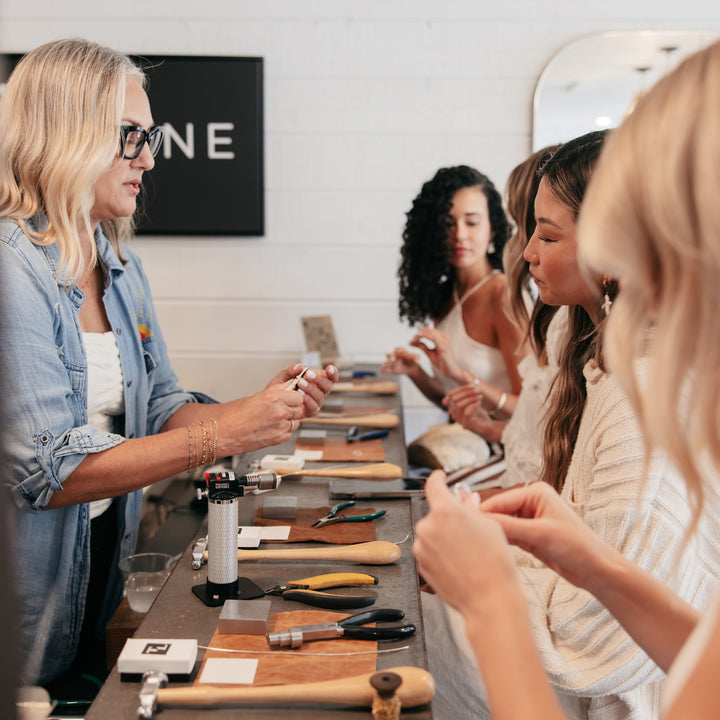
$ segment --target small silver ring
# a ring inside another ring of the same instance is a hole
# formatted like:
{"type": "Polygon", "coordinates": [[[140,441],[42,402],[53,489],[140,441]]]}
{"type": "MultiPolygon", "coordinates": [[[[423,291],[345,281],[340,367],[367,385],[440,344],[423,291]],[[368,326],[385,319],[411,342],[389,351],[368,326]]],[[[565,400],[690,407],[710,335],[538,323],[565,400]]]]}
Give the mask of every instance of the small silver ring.
{"type": "Polygon", "coordinates": [[[291,418],[290,421],[291,426],[290,427],[290,431],[291,433],[294,432],[295,428],[294,422],[295,422],[293,418],[291,418]]]}

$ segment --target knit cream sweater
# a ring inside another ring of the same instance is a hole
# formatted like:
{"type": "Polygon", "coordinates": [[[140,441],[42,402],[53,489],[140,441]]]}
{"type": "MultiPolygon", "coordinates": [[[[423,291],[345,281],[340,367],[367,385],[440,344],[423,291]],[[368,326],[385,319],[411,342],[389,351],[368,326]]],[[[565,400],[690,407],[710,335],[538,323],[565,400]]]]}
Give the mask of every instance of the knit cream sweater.
{"type": "MultiPolygon", "coordinates": [[[[671,587],[699,610],[709,606],[720,570],[720,503],[717,496],[706,499],[708,508],[695,535],[686,543],[685,534],[691,515],[683,480],[665,457],[653,454],[643,483],[644,446],[633,411],[612,377],[601,372],[592,361],[585,369],[587,399],[574,452],[562,496],[605,541],[671,587]]],[[[526,552],[515,550],[543,663],[569,717],[596,720],[649,720],[658,717],[662,672],[593,596],[565,581],[526,552]]],[[[463,620],[458,613],[433,599],[428,605],[427,623],[447,624],[457,649],[446,642],[435,650],[428,644],[431,668],[448,661],[455,652],[475,669],[474,658],[465,637],[463,620]],[[438,619],[438,611],[447,615],[438,619]]],[[[458,699],[458,708],[444,708],[445,689],[438,689],[439,701],[433,703],[436,718],[451,717],[485,717],[484,694],[475,677],[472,688],[453,687],[450,694],[458,699]]]]}

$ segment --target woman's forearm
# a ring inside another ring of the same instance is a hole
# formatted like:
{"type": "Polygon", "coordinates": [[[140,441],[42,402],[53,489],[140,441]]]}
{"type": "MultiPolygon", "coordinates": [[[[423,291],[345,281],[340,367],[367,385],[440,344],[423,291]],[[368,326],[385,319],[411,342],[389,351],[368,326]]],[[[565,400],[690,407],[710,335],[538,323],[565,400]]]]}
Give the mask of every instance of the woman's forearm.
{"type": "Polygon", "coordinates": [[[616,551],[609,551],[603,558],[596,572],[591,573],[585,586],[613,615],[658,666],[666,672],[697,623],[700,616],[694,608],[682,600],[664,584],[616,551]]]}
{"type": "Polygon", "coordinates": [[[525,598],[519,586],[515,585],[503,591],[496,587],[495,599],[486,597],[483,601],[483,611],[465,614],[467,635],[474,652],[487,692],[489,706],[494,720],[525,720],[532,717],[548,720],[562,720],[564,716],[548,680],[538,653],[528,615],[525,598]]]}
{"type": "Polygon", "coordinates": [[[188,465],[192,463],[190,452],[191,439],[185,426],[149,437],[127,440],[109,449],[87,455],[74,471],[63,483],[63,490],[53,495],[47,505],[47,510],[121,495],[141,488],[188,469],[188,465]]]}

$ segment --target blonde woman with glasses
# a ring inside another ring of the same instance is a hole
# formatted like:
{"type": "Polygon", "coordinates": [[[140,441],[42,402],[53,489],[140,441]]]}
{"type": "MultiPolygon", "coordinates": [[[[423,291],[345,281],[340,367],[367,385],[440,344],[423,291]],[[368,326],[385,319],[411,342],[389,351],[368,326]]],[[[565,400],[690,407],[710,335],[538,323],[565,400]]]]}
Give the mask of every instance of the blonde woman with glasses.
{"type": "Polygon", "coordinates": [[[47,683],[64,674],[75,660],[78,671],[103,667],[104,626],[122,597],[117,558],[134,552],[140,516],[141,488],[166,477],[212,463],[215,459],[287,441],[304,416],[315,413],[338,374],[335,368],[307,373],[297,393],[285,386],[301,371],[300,365],[284,369],[261,392],[224,404],[204,404],[178,386],[155,313],[150,288],[138,257],[126,247],[145,174],[153,168],[163,131],[154,123],[141,70],[123,55],[83,40],[62,40],[41,46],[24,57],[12,73],[0,103],[0,266],[4,336],[1,373],[7,417],[4,454],[12,497],[16,508],[15,585],[19,598],[20,680],[29,683],[47,683]]]}

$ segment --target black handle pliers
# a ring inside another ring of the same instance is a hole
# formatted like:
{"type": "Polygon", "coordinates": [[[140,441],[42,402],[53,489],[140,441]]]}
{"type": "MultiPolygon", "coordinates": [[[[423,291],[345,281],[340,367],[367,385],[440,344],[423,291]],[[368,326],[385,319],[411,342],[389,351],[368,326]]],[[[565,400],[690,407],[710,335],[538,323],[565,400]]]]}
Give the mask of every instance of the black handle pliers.
{"type": "Polygon", "coordinates": [[[285,647],[299,648],[304,642],[325,639],[344,638],[382,641],[390,641],[399,640],[412,635],[417,631],[414,624],[396,625],[389,627],[360,627],[373,622],[397,621],[404,619],[404,612],[397,609],[373,609],[349,616],[336,623],[326,623],[314,625],[297,626],[292,628],[267,634],[268,644],[274,649],[285,647]]]}

